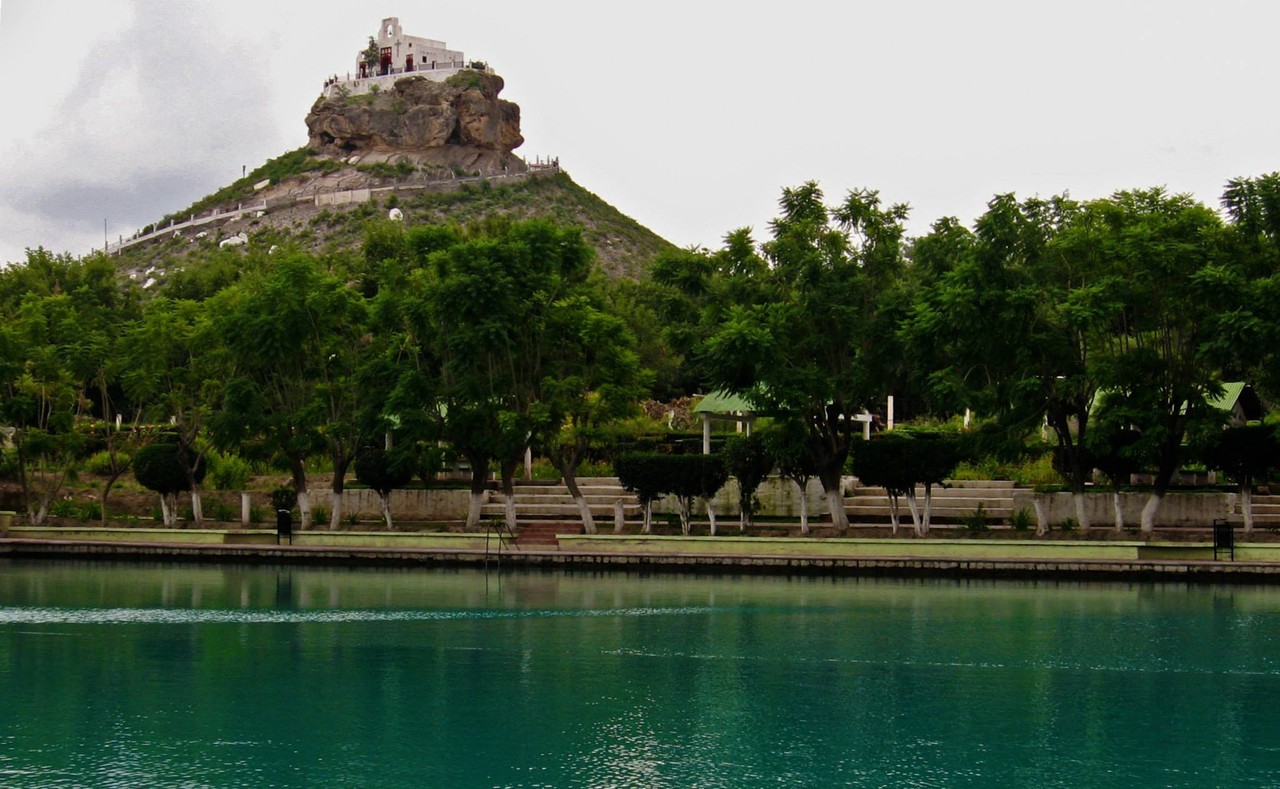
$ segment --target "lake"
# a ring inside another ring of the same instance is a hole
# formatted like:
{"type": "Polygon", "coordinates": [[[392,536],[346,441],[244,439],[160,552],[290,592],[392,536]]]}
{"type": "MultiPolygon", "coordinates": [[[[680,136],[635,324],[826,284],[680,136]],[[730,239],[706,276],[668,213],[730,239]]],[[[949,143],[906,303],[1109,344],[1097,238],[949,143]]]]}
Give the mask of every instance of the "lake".
{"type": "Polygon", "coordinates": [[[1277,786],[1280,780],[1280,588],[564,573],[234,567],[0,561],[0,787],[636,787],[1277,786]]]}

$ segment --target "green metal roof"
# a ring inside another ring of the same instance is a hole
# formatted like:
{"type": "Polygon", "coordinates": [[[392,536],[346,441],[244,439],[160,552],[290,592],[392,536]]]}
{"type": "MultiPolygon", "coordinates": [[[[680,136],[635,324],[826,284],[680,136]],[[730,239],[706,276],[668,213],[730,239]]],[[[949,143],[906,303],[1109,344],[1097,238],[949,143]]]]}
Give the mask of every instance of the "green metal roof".
{"type": "Polygon", "coordinates": [[[1218,397],[1208,399],[1207,402],[1209,406],[1222,410],[1231,411],[1234,407],[1244,391],[1247,384],[1242,381],[1234,382],[1222,382],[1222,394],[1218,397]]]}
{"type": "Polygon", "coordinates": [[[741,412],[752,413],[757,412],[754,404],[744,396],[730,394],[722,390],[718,390],[705,395],[694,409],[694,413],[727,414],[741,412]]]}

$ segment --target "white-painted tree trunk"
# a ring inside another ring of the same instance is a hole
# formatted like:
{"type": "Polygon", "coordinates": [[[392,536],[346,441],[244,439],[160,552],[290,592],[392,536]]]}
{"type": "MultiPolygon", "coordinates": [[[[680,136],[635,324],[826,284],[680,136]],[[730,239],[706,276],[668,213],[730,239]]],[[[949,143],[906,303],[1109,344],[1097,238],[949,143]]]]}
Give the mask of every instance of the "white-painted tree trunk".
{"type": "Polygon", "coordinates": [[[341,525],[343,512],[343,496],[341,492],[330,490],[330,518],[328,526],[330,531],[337,531],[341,525]]]}
{"type": "Polygon", "coordinates": [[[197,525],[203,522],[202,497],[198,484],[190,490],[190,495],[192,506],[192,521],[197,525]]]}
{"type": "Polygon", "coordinates": [[[507,528],[514,532],[517,527],[516,505],[514,493],[506,493],[504,496],[505,521],[507,528]]]}
{"type": "Polygon", "coordinates": [[[1033,505],[1037,520],[1036,536],[1041,537],[1047,534],[1049,530],[1049,524],[1047,516],[1045,512],[1043,503],[1039,496],[1033,497],[1033,505]]]}
{"type": "Polygon", "coordinates": [[[596,534],[597,530],[594,521],[589,505],[586,501],[584,496],[580,494],[573,497],[579,511],[585,534],[596,534]]]}
{"type": "Polygon", "coordinates": [[[1254,522],[1252,510],[1252,490],[1251,486],[1241,485],[1240,490],[1242,508],[1243,524],[1243,530],[1247,534],[1252,531],[1254,522]]]}
{"type": "Polygon", "coordinates": [[[678,499],[678,511],[681,522],[681,526],[682,534],[686,536],[690,534],[690,511],[689,502],[683,498],[678,499]]]}
{"type": "Polygon", "coordinates": [[[249,526],[251,522],[252,507],[250,494],[246,492],[241,492],[241,525],[245,527],[249,526]]]}
{"type": "Polygon", "coordinates": [[[914,489],[908,491],[906,495],[910,512],[911,512],[914,530],[917,536],[924,536],[925,532],[914,489]]]}
{"type": "Polygon", "coordinates": [[[924,504],[922,521],[923,525],[923,534],[926,535],[929,533],[931,522],[931,486],[926,483],[925,488],[924,504]]]}
{"type": "Polygon", "coordinates": [[[50,501],[48,496],[41,499],[39,506],[33,510],[29,509],[29,515],[32,526],[39,526],[44,524],[50,508],[50,501]]]}
{"type": "Polygon", "coordinates": [[[795,482],[800,492],[799,500],[800,512],[800,531],[802,535],[807,536],[811,533],[808,520],[807,493],[806,486],[802,486],[797,482],[795,482]]]}
{"type": "Polygon", "coordinates": [[[1120,494],[1118,491],[1113,493],[1114,523],[1116,532],[1123,532],[1124,524],[1124,517],[1120,494]]]}
{"type": "Polygon", "coordinates": [[[1158,495],[1153,493],[1144,506],[1141,516],[1141,531],[1145,534],[1150,535],[1154,530],[1154,526],[1156,515],[1162,502],[1163,495],[1158,495]]]}
{"type": "Polygon", "coordinates": [[[898,497],[893,495],[889,495],[890,504],[891,526],[891,536],[897,537],[900,525],[899,504],[898,497]]]}
{"type": "Polygon", "coordinates": [[[160,499],[162,514],[162,523],[165,527],[169,527],[173,525],[173,518],[172,509],[170,508],[167,495],[161,494],[160,499]]]}
{"type": "Polygon", "coordinates": [[[625,525],[625,505],[622,499],[615,500],[614,511],[614,533],[619,534],[623,533],[625,525]]]}
{"type": "Polygon", "coordinates": [[[596,534],[597,530],[590,508],[577,484],[575,469],[568,469],[562,472],[565,484],[579,511],[584,534],[596,534]]]}
{"type": "Polygon", "coordinates": [[[642,534],[648,535],[652,533],[652,501],[646,501],[642,507],[643,516],[642,523],[642,534]]]}
{"type": "Polygon", "coordinates": [[[1076,515],[1077,526],[1082,529],[1090,528],[1091,522],[1087,512],[1085,495],[1082,493],[1073,493],[1072,497],[1076,515]]]}
{"type": "Polygon", "coordinates": [[[478,527],[485,495],[484,491],[472,491],[470,495],[466,526],[469,530],[478,527]]]}
{"type": "Polygon", "coordinates": [[[300,530],[308,530],[312,525],[312,512],[309,491],[304,489],[297,492],[297,501],[300,513],[300,530]]]}
{"type": "Polygon", "coordinates": [[[709,521],[709,532],[711,536],[715,536],[717,532],[717,525],[716,514],[711,502],[708,498],[704,500],[709,521]]]}
{"type": "Polygon", "coordinates": [[[384,521],[388,531],[392,530],[393,526],[393,523],[391,511],[389,504],[390,496],[379,494],[380,502],[384,521]]]}
{"type": "Polygon", "coordinates": [[[843,535],[847,532],[849,525],[847,514],[844,508],[844,500],[838,487],[834,491],[827,489],[824,481],[824,492],[833,527],[838,535],[843,535]]]}

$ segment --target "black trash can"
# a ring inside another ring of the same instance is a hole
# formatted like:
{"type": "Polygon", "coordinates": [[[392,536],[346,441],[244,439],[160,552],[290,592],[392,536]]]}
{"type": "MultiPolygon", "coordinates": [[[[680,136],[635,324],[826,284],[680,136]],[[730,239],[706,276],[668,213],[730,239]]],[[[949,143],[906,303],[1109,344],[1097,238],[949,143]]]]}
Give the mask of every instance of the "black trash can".
{"type": "Polygon", "coordinates": [[[291,510],[282,508],[277,510],[277,518],[276,522],[277,534],[277,544],[279,544],[283,536],[289,539],[289,544],[291,544],[292,528],[292,517],[291,510]]]}

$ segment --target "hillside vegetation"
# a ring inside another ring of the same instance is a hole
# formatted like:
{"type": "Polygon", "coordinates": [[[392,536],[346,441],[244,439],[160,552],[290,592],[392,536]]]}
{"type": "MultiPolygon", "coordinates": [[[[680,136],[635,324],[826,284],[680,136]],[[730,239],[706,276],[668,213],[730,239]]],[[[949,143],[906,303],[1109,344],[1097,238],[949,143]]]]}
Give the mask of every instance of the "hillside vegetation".
{"type": "Polygon", "coordinates": [[[176,268],[206,261],[222,239],[243,231],[249,239],[248,247],[290,245],[312,252],[329,254],[358,251],[368,221],[387,217],[390,208],[400,208],[406,227],[425,224],[468,224],[502,216],[513,219],[546,218],[582,228],[585,240],[596,251],[599,269],[613,277],[642,278],[656,254],[674,249],[673,245],[573,181],[566,172],[529,176],[525,179],[440,183],[438,173],[401,156],[394,162],[349,165],[302,148],[273,159],[250,174],[157,223],[179,222],[212,209],[231,210],[242,202],[265,198],[271,200],[341,189],[400,187],[393,191],[378,192],[368,203],[320,208],[307,201],[268,210],[265,216],[253,216],[202,226],[205,237],[196,239],[197,230],[128,247],[117,257],[118,267],[142,283],[151,278],[162,284],[176,268]],[[253,184],[270,179],[271,188],[255,193],[253,184]]]}

